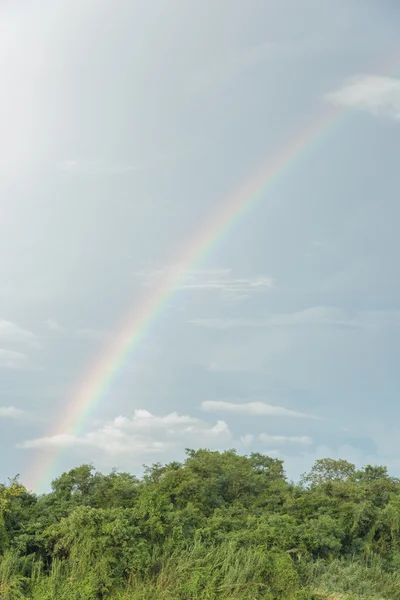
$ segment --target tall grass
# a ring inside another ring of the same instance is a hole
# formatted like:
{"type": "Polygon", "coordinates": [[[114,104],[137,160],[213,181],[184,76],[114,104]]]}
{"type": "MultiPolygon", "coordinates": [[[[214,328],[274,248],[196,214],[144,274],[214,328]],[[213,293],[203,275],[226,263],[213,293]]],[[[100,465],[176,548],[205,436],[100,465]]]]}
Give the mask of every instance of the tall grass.
{"type": "Polygon", "coordinates": [[[147,578],[132,576],[129,584],[131,590],[121,597],[136,600],[153,597],[158,599],[171,598],[181,599],[202,598],[209,600],[218,598],[252,600],[258,599],[279,600],[310,597],[301,587],[301,583],[290,558],[287,554],[276,552],[267,552],[265,548],[252,546],[239,548],[233,541],[217,546],[207,546],[198,542],[184,552],[179,552],[158,556],[157,563],[153,562],[153,571],[147,578]],[[153,595],[149,595],[149,584],[153,595]],[[158,569],[154,569],[156,563],[158,569]]]}
{"type": "Polygon", "coordinates": [[[350,600],[400,600],[400,572],[388,572],[384,567],[382,560],[378,557],[371,557],[367,559],[337,559],[329,562],[318,560],[309,565],[308,582],[309,587],[319,591],[323,596],[340,597],[350,600]]]}
{"type": "Polygon", "coordinates": [[[27,586],[28,580],[23,573],[23,569],[22,560],[12,553],[8,552],[2,556],[0,563],[0,600],[24,600],[25,598],[24,592],[27,586]]]}
{"type": "Polygon", "coordinates": [[[255,600],[305,600],[311,598],[301,587],[298,575],[289,556],[281,552],[267,552],[263,547],[238,547],[233,541],[216,546],[195,543],[184,551],[178,550],[167,553],[159,548],[154,549],[151,563],[146,573],[132,573],[116,587],[102,585],[103,566],[99,565],[100,573],[96,572],[96,567],[83,555],[79,566],[75,560],[54,560],[50,570],[46,572],[41,564],[37,562],[31,568],[29,577],[20,577],[21,567],[17,556],[7,555],[0,563],[0,572],[3,586],[0,592],[0,600],[106,600],[162,600],[197,599],[212,600],[216,599],[255,600]]]}
{"type": "Polygon", "coordinates": [[[104,574],[104,564],[94,565],[90,557],[82,553],[80,562],[76,557],[63,560],[53,560],[51,568],[46,570],[40,561],[30,563],[9,552],[0,559],[0,600],[198,600],[329,600],[400,600],[400,572],[389,572],[379,557],[349,559],[321,560],[296,566],[288,553],[254,545],[240,545],[232,540],[218,545],[208,545],[197,541],[185,549],[181,548],[167,552],[156,545],[147,571],[127,574],[124,581],[108,586],[103,581],[112,581],[112,573],[104,574]]]}

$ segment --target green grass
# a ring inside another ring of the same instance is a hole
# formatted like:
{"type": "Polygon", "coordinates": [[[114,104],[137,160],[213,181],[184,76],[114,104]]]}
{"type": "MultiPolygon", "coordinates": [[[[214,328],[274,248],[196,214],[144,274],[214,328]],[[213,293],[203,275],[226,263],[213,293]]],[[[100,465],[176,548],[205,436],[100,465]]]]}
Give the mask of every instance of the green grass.
{"type": "Polygon", "coordinates": [[[382,562],[379,558],[373,558],[367,561],[356,559],[349,560],[337,559],[330,562],[319,560],[310,565],[308,584],[320,593],[321,597],[332,598],[339,598],[347,600],[400,600],[400,573],[395,572],[391,573],[384,569],[382,562]]]}
{"type": "Polygon", "coordinates": [[[368,560],[352,559],[319,560],[302,566],[305,577],[301,577],[288,553],[268,551],[261,547],[242,547],[230,542],[215,546],[207,546],[198,542],[185,551],[179,550],[167,554],[155,549],[148,574],[132,574],[128,580],[117,588],[101,586],[99,575],[93,567],[89,570],[84,559],[79,565],[68,560],[54,560],[48,573],[38,561],[29,567],[15,555],[7,552],[0,561],[0,600],[189,600],[193,599],[212,600],[400,600],[400,573],[387,571],[379,557],[368,560]],[[29,568],[29,576],[23,574],[29,568]]]}

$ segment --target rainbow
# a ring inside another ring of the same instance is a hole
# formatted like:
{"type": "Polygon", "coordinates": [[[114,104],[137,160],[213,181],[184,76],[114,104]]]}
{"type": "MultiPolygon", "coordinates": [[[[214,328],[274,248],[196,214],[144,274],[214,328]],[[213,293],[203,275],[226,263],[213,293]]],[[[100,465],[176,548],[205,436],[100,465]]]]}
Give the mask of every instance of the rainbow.
{"type": "MultiPolygon", "coordinates": [[[[147,334],[150,328],[160,316],[170,300],[178,291],[188,269],[199,266],[246,215],[253,210],[263,201],[270,190],[289,173],[291,169],[304,159],[348,111],[332,109],[311,122],[299,132],[272,157],[268,156],[259,169],[220,206],[218,210],[186,247],[175,267],[149,295],[145,296],[139,306],[135,305],[124,321],[105,352],[93,365],[85,376],[77,392],[61,413],[56,426],[47,436],[78,435],[82,430],[89,416],[106,396],[113,382],[124,367],[133,351],[147,334]]],[[[53,475],[57,462],[64,450],[60,449],[47,459],[39,458],[31,471],[29,488],[37,490],[42,488],[53,475]]]]}

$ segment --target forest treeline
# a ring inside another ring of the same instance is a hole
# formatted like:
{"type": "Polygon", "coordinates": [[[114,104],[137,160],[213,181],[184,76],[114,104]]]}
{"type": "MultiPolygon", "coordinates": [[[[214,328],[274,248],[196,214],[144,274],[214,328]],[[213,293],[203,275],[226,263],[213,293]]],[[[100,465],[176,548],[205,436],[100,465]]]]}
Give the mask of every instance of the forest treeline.
{"type": "Polygon", "coordinates": [[[147,467],[142,478],[114,471],[105,475],[95,471],[91,465],[83,465],[54,479],[50,493],[38,496],[25,489],[16,478],[0,488],[0,600],[209,599],[273,600],[350,599],[400,599],[400,481],[381,466],[367,466],[360,470],[345,460],[322,459],[296,484],[287,480],[282,461],[257,453],[242,457],[231,451],[187,450],[185,461],[147,467]]]}

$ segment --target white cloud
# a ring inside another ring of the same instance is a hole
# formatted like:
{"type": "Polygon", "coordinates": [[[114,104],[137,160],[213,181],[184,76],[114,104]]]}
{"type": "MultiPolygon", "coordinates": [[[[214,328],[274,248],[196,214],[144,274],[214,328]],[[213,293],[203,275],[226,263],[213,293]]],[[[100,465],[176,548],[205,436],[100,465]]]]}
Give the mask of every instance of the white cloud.
{"type": "Polygon", "coordinates": [[[24,419],[29,417],[29,413],[20,409],[16,408],[12,406],[4,407],[5,406],[0,406],[0,419],[6,418],[13,419],[24,419]]]}
{"type": "Polygon", "coordinates": [[[392,118],[396,120],[400,120],[400,79],[380,76],[364,75],[360,75],[350,80],[340,89],[327,95],[327,99],[333,104],[350,108],[365,110],[375,115],[384,115],[392,118]]]}
{"type": "Polygon", "coordinates": [[[264,443],[270,445],[285,445],[296,444],[306,446],[310,446],[313,442],[311,438],[307,436],[289,436],[269,435],[262,432],[259,436],[259,440],[264,443]]]}
{"type": "Polygon", "coordinates": [[[227,412],[233,414],[238,414],[248,416],[263,416],[284,417],[305,418],[317,420],[321,420],[321,418],[317,416],[291,410],[283,407],[271,405],[263,402],[258,402],[236,403],[224,401],[204,401],[200,404],[202,409],[207,412],[227,412]]]}
{"type": "Polygon", "coordinates": [[[277,449],[268,449],[270,450],[267,450],[263,453],[267,456],[274,457],[280,457],[281,455],[281,451],[277,449]]]}
{"type": "Polygon", "coordinates": [[[207,66],[203,69],[192,75],[188,83],[188,91],[192,94],[201,94],[226,84],[239,74],[252,67],[276,56],[278,46],[278,42],[267,41],[266,42],[248,47],[238,51],[228,53],[224,56],[214,59],[213,63],[207,66]]]}
{"type": "Polygon", "coordinates": [[[60,171],[73,175],[121,175],[137,171],[141,169],[141,166],[130,164],[124,164],[108,163],[96,160],[87,160],[69,159],[60,162],[57,166],[60,171]]]}
{"type": "Polygon", "coordinates": [[[217,292],[224,297],[229,298],[243,299],[249,297],[255,293],[268,291],[275,288],[275,282],[273,278],[268,276],[245,277],[243,278],[233,276],[231,269],[183,269],[180,265],[139,273],[142,279],[144,286],[149,287],[162,285],[171,280],[177,280],[177,288],[182,290],[205,291],[217,292]]]}
{"type": "Polygon", "coordinates": [[[318,253],[324,248],[324,244],[321,241],[317,240],[311,240],[308,245],[306,252],[305,251],[304,256],[309,258],[312,257],[318,253]]]}
{"type": "Polygon", "coordinates": [[[98,341],[102,341],[106,339],[109,335],[109,333],[105,331],[100,329],[90,328],[80,328],[73,330],[73,334],[78,338],[88,340],[98,341]]]}
{"type": "Polygon", "coordinates": [[[190,320],[190,324],[200,327],[219,330],[224,330],[234,328],[258,327],[262,327],[264,323],[263,320],[258,321],[249,319],[234,319],[212,318],[199,318],[190,320]]]}
{"type": "Polygon", "coordinates": [[[400,311],[394,310],[361,311],[352,316],[345,311],[337,307],[323,306],[315,306],[303,310],[290,313],[275,314],[268,317],[257,319],[212,319],[202,318],[190,320],[190,323],[196,326],[220,330],[236,328],[252,328],[285,327],[289,328],[302,327],[327,327],[366,328],[390,326],[395,327],[400,326],[400,311]]]}
{"type": "Polygon", "coordinates": [[[49,319],[46,321],[46,325],[52,332],[60,334],[64,336],[70,336],[78,338],[87,340],[102,341],[110,334],[103,330],[88,327],[84,328],[75,328],[69,329],[64,326],[57,321],[53,319],[49,319]]]}
{"type": "Polygon", "coordinates": [[[60,323],[53,319],[48,319],[45,324],[51,331],[62,333],[66,331],[66,330],[60,323]]]}
{"type": "Polygon", "coordinates": [[[0,320],[0,343],[20,343],[33,345],[37,346],[39,345],[36,336],[32,332],[27,330],[20,327],[14,323],[6,320],[0,320]]]}
{"type": "Polygon", "coordinates": [[[12,369],[19,370],[24,370],[32,368],[30,361],[28,356],[20,352],[4,349],[0,348],[0,368],[12,369]]]}
{"type": "Polygon", "coordinates": [[[346,313],[341,309],[336,307],[322,306],[316,306],[292,313],[277,315],[272,318],[269,323],[270,325],[293,326],[300,326],[304,325],[309,326],[340,325],[344,325],[349,323],[349,319],[346,313]]]}
{"type": "Polygon", "coordinates": [[[120,416],[98,428],[79,436],[71,434],[60,434],[26,441],[18,446],[27,449],[49,449],[59,447],[81,446],[86,448],[90,447],[112,456],[131,456],[138,452],[141,462],[148,456],[159,454],[163,457],[165,452],[189,447],[212,446],[218,448],[224,448],[232,442],[232,435],[227,424],[220,419],[214,424],[189,416],[181,415],[175,412],[162,416],[156,416],[145,410],[136,410],[132,418],[120,416]]]}
{"type": "Polygon", "coordinates": [[[248,447],[251,446],[254,441],[254,435],[250,434],[245,434],[245,435],[240,437],[240,441],[241,443],[244,447],[248,447]]]}
{"type": "MultiPolygon", "coordinates": [[[[269,39],[257,44],[225,52],[219,56],[213,55],[213,61],[196,72],[189,78],[187,88],[188,94],[200,95],[220,89],[242,74],[259,65],[262,66],[267,62],[278,58],[287,60],[293,59],[298,60],[300,54],[320,50],[321,38],[318,34],[312,35],[298,37],[300,38],[276,39],[269,39]]],[[[322,42],[326,45],[326,38],[322,42]]]]}
{"type": "Polygon", "coordinates": [[[276,314],[265,318],[257,319],[194,319],[190,321],[193,325],[215,329],[248,328],[262,328],[278,326],[284,327],[307,326],[346,325],[350,325],[351,321],[344,311],[335,307],[318,306],[291,313],[281,314],[276,314]]]}

